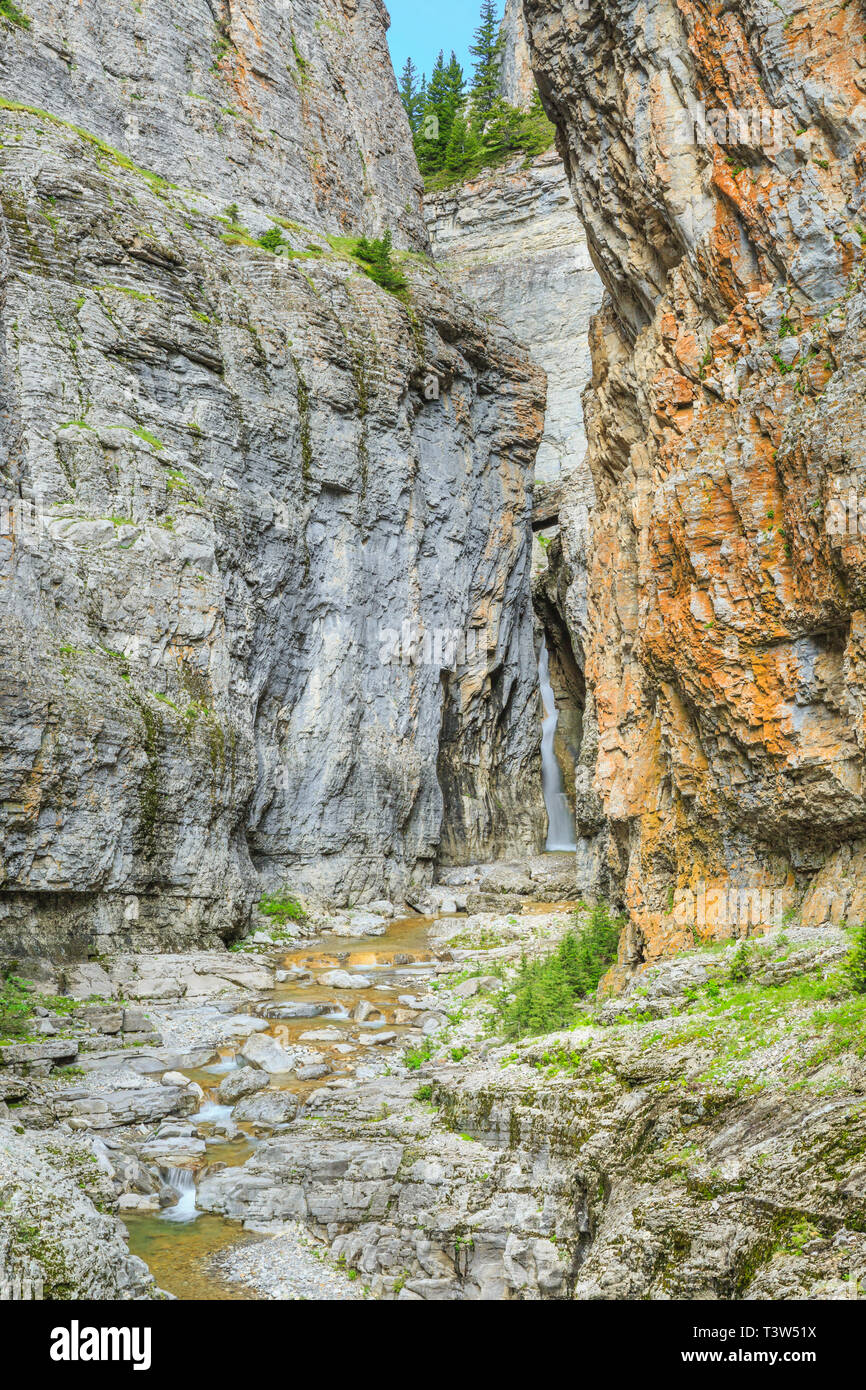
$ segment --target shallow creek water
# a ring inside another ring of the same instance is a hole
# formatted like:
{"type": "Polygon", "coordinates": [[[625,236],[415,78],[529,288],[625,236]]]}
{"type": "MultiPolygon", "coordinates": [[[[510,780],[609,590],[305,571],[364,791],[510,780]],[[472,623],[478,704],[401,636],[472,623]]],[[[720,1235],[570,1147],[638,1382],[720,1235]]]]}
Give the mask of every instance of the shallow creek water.
{"type": "MultiPolygon", "coordinates": [[[[437,918],[415,918],[392,922],[383,936],[357,939],[326,935],[300,943],[277,962],[281,969],[303,973],[276,986],[257,1006],[257,1012],[298,1004],[321,1006],[324,1012],[303,1018],[269,1018],[267,1031],[286,1047],[311,1048],[329,1066],[330,1075],[311,1080],[300,1080],[292,1074],[271,1076],[270,1088],[294,1091],[301,1099],[327,1083],[352,1076],[359,1065],[384,1059],[404,1046],[413,1015],[400,1001],[399,995],[423,996],[435,976],[435,961],[430,944],[431,929],[437,918]],[[345,971],[371,981],[356,988],[336,988],[321,981],[332,970],[345,971]],[[384,1031],[397,1035],[393,1042],[368,1047],[359,1040],[384,1031]],[[351,1017],[363,1000],[378,1012],[365,1022],[351,1017]]],[[[125,1218],[130,1238],[130,1251],[146,1261],[159,1286],[183,1300],[255,1299],[255,1294],[209,1270],[211,1257],[237,1243],[259,1238],[225,1218],[197,1211],[189,1175],[180,1173],[168,1180],[181,1191],[181,1203],[158,1214],[128,1214],[125,1218]]],[[[217,1103],[219,1081],[238,1064],[237,1054],[245,1040],[241,1038],[215,1048],[215,1059],[208,1066],[184,1073],[201,1086],[205,1094],[195,1122],[204,1128],[228,1118],[231,1109],[217,1103]]],[[[241,1134],[232,1142],[207,1145],[207,1163],[242,1164],[251,1156],[258,1141],[253,1125],[241,1124],[241,1134]]]]}

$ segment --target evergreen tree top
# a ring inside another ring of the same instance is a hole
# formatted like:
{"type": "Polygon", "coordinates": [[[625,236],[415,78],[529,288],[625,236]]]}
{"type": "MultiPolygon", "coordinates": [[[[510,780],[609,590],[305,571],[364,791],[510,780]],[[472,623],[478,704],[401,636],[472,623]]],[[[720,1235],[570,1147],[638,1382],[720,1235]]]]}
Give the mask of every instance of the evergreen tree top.
{"type": "Polygon", "coordinates": [[[446,48],[439,51],[430,79],[423,73],[419,85],[417,65],[410,58],[404,66],[400,82],[400,94],[409,120],[419,167],[429,187],[440,187],[473,176],[522,152],[528,161],[552,145],[555,131],[547,118],[537,94],[529,113],[510,106],[501,95],[500,81],[504,36],[498,15],[498,0],[482,0],[478,25],[470,51],[475,60],[468,95],[465,73],[453,49],[446,61],[446,48]]]}

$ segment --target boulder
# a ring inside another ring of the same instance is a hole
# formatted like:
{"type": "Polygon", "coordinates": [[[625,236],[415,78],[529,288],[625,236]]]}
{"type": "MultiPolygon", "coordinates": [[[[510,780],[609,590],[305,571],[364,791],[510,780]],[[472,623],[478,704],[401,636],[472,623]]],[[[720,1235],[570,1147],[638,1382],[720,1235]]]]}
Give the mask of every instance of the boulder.
{"type": "Polygon", "coordinates": [[[28,1068],[34,1064],[45,1062],[51,1065],[65,1065],[74,1061],[78,1055],[78,1042],[71,1040],[44,1041],[32,1043],[8,1044],[0,1047],[0,1067],[12,1066],[28,1068]]]}
{"type": "Polygon", "coordinates": [[[140,1152],[143,1159],[164,1168],[196,1168],[203,1163],[206,1150],[205,1142],[201,1139],[193,1137],[173,1137],[162,1139],[156,1139],[143,1146],[140,1152]]]}
{"type": "Polygon", "coordinates": [[[127,1008],[123,1010],[122,1029],[124,1033],[135,1033],[142,1034],[150,1031],[150,1021],[147,1015],[143,1010],[136,1008],[127,1008]]]}
{"type": "Polygon", "coordinates": [[[267,1073],[258,1068],[248,1065],[239,1068],[227,1074],[222,1080],[218,1088],[218,1099],[221,1104],[233,1105],[243,1097],[266,1088],[269,1083],[267,1073]]]}
{"type": "Polygon", "coordinates": [[[355,938],[384,935],[386,929],[386,924],[383,918],[375,914],[358,912],[348,917],[336,919],[330,928],[332,935],[345,938],[355,938]]]}
{"type": "Polygon", "coordinates": [[[361,1036],[358,1040],[362,1046],[368,1046],[381,1045],[395,1042],[397,1035],[393,1031],[384,1031],[361,1036]]]}
{"type": "Polygon", "coordinates": [[[270,1074],[279,1074],[291,1071],[295,1062],[295,1054],[283,1047],[275,1038],[265,1034],[255,1034],[248,1038],[239,1052],[239,1056],[252,1065],[270,1074]]]}
{"type": "Polygon", "coordinates": [[[245,1097],[235,1106],[232,1118],[237,1123],[245,1122],[264,1127],[273,1127],[291,1122],[297,1113],[299,1103],[298,1099],[292,1092],[276,1090],[269,1090],[245,1097]]]}
{"type": "Polygon", "coordinates": [[[295,1075],[299,1081],[308,1081],[317,1079],[331,1074],[331,1068],[324,1063],[315,1063],[299,1066],[296,1070],[295,1075]]]}
{"type": "Polygon", "coordinates": [[[230,1016],[222,1025],[222,1032],[231,1037],[245,1037],[255,1032],[265,1031],[268,1025],[265,1019],[243,1014],[230,1016]]]}
{"type": "Polygon", "coordinates": [[[322,1003],[307,1003],[289,1001],[282,1003],[275,1003],[264,1006],[262,1012],[266,1018],[288,1019],[299,1018],[314,1018],[330,1011],[330,1006],[322,1003]]]}
{"type": "Polygon", "coordinates": [[[363,989],[372,987],[372,982],[368,977],[358,974],[353,974],[347,971],[337,969],[326,972],[320,977],[320,983],[330,988],[345,989],[363,989]]]}
{"type": "Polygon", "coordinates": [[[367,999],[362,999],[356,1006],[351,1015],[356,1022],[377,1023],[384,1021],[384,1016],[381,1011],[372,1004],[367,999]]]}
{"type": "Polygon", "coordinates": [[[480,993],[487,993],[497,991],[503,987],[503,981],[498,976],[480,976],[463,981],[454,987],[453,993],[462,998],[470,998],[480,993]]]}

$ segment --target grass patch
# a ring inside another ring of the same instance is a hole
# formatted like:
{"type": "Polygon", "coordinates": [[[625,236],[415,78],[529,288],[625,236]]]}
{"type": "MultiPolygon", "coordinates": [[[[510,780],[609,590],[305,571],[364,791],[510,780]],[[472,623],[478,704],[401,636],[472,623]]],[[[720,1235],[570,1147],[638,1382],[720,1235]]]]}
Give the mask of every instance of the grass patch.
{"type": "Polygon", "coordinates": [[[281,927],[290,922],[304,922],[307,915],[300,903],[295,899],[283,894],[271,896],[265,895],[260,900],[258,906],[260,912],[281,927]]]}
{"type": "Polygon", "coordinates": [[[19,1036],[27,1034],[27,1024],[32,1018],[36,1001],[33,993],[24,980],[10,972],[3,979],[0,988],[0,1036],[13,1039],[19,1036]]]}
{"type": "Polygon", "coordinates": [[[10,0],[0,0],[0,17],[17,26],[26,30],[31,29],[31,20],[10,0]]]}

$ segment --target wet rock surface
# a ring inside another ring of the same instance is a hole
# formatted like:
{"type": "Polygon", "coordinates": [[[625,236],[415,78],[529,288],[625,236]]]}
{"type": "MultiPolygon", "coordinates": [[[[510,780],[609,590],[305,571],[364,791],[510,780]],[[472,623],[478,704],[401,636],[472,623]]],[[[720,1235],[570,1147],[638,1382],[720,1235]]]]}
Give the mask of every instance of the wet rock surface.
{"type": "MultiPolygon", "coordinates": [[[[291,1131],[261,1145],[242,1170],[226,1170],[204,1180],[200,1201],[261,1226],[302,1219],[353,1269],[374,1295],[401,1299],[524,1298],[845,1298],[862,1296],[866,1249],[862,1236],[865,1072],[844,1039],[830,1062],[815,999],[849,947],[844,933],[796,929],[753,944],[746,1008],[730,980],[734,948],[697,952],[642,975],[616,1005],[600,1003],[577,1031],[512,1045],[485,1041],[479,1014],[468,1008],[447,1038],[470,1048],[457,1066],[439,1038],[431,1059],[416,1073],[371,1079],[358,1088],[315,1091],[291,1131]],[[779,993],[796,980],[799,1000],[779,993]]],[[[544,935],[533,944],[524,923],[471,917],[459,939],[479,942],[496,933],[502,943],[483,951],[457,948],[461,962],[512,963],[523,949],[545,950],[569,919],[538,919],[544,935]]],[[[461,998],[452,987],[443,1003],[461,998]]]]}
{"type": "MultiPolygon", "coordinates": [[[[836,927],[804,928],[797,924],[735,945],[720,940],[636,974],[617,997],[588,998],[574,1030],[503,1042],[496,1002],[524,959],[542,959],[574,923],[574,908],[521,899],[522,910],[390,923],[384,940],[327,936],[275,949],[266,968],[286,978],[242,1002],[235,986],[201,1001],[198,1037],[210,1044],[184,1054],[178,1048],[191,1026],[174,1001],[154,1003],[148,1010],[166,1045],[147,1056],[156,1071],[133,1070],[132,1050],[103,1054],[92,1069],[73,1079],[6,1068],[8,1103],[0,1105],[0,1149],[7,1139],[38,1154],[58,1135],[63,1150],[81,1144],[98,1170],[107,1211],[122,1210],[136,1250],[191,1222],[240,1222],[261,1243],[239,1245],[240,1224],[208,1239],[217,1253],[208,1297],[363,1297],[404,1300],[858,1298],[866,1287],[866,1082],[861,1052],[862,1008],[839,975],[851,935],[836,927]],[[313,991],[333,999],[327,1026],[310,1028],[307,1019],[268,1019],[268,1032],[226,1038],[226,1019],[264,1016],[279,997],[313,991]],[[282,1072],[265,1071],[243,1055],[268,1043],[280,1051],[282,1072]],[[358,980],[373,979],[353,990],[335,991],[320,981],[339,964],[358,980]]],[[[518,881],[504,866],[471,871],[474,880],[518,881]]],[[[168,1291],[183,1296],[183,1279],[167,1260],[168,1291]]],[[[251,958],[261,970],[266,962],[256,947],[251,958]]]]}

